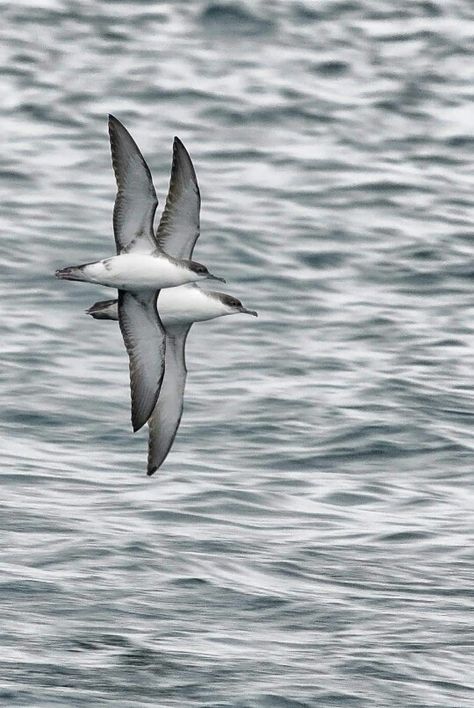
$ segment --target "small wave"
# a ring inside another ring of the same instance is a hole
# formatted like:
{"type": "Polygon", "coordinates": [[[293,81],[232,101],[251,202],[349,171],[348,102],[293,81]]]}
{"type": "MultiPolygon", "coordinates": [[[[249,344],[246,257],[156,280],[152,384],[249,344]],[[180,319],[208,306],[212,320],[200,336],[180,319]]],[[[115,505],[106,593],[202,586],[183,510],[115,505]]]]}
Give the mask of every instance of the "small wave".
{"type": "Polygon", "coordinates": [[[250,12],[244,5],[232,4],[213,3],[207,6],[205,10],[201,13],[200,20],[203,27],[214,34],[227,36],[240,35],[252,36],[265,34],[273,31],[275,26],[273,21],[250,12]]]}

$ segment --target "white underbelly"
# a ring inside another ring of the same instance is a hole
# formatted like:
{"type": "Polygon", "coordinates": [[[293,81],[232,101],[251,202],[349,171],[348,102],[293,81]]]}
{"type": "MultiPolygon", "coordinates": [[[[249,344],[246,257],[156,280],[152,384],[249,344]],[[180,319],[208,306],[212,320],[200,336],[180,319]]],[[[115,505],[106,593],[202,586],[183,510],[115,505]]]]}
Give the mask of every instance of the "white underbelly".
{"type": "Polygon", "coordinates": [[[130,290],[171,288],[188,282],[191,278],[187,271],[166,258],[148,255],[130,254],[122,254],[105,260],[85,266],[83,270],[85,275],[93,282],[99,284],[120,289],[130,290]]]}
{"type": "Polygon", "coordinates": [[[158,298],[157,307],[159,314],[164,326],[189,324],[195,322],[203,321],[215,318],[225,313],[219,301],[212,298],[197,286],[193,285],[183,285],[185,286],[168,289],[164,289],[160,291],[158,298]]]}

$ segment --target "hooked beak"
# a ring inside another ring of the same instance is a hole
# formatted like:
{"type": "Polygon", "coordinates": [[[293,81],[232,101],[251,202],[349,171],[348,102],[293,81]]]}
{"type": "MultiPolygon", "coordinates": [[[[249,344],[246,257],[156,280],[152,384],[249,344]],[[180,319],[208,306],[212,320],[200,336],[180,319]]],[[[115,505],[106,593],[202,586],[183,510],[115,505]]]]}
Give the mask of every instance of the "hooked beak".
{"type": "Polygon", "coordinates": [[[211,279],[216,280],[221,282],[226,283],[225,279],[222,278],[211,274],[212,273],[208,273],[207,278],[207,279],[211,279]]]}
{"type": "Polygon", "coordinates": [[[243,306],[240,310],[241,314],[242,313],[248,314],[253,316],[258,317],[258,313],[255,311],[250,310],[244,307],[243,306]]]}

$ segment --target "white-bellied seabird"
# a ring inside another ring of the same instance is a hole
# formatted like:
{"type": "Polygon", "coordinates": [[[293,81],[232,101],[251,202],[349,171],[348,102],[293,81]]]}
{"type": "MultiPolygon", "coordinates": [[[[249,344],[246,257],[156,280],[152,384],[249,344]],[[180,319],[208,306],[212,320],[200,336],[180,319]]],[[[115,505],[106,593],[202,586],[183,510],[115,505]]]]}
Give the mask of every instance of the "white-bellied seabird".
{"type": "MultiPolygon", "coordinates": [[[[185,351],[186,338],[193,323],[231,314],[244,313],[257,316],[256,312],[245,308],[239,300],[224,293],[205,291],[194,284],[160,290],[157,306],[166,334],[165,361],[165,373],[156,405],[149,421],[148,476],[152,475],[164,461],[170,450],[177,432],[183,411],[183,400],[186,376],[185,351]]],[[[179,139],[175,138],[173,148],[173,158],[169,190],[164,211],[156,235],[157,242],[166,252],[177,258],[191,258],[196,241],[199,235],[200,211],[200,194],[196,176],[190,156],[179,139]]],[[[118,319],[117,300],[107,300],[95,304],[86,312],[97,319],[118,319]]],[[[159,357],[161,352],[156,351],[155,355],[159,357]]]]}
{"type": "MultiPolygon", "coordinates": [[[[122,124],[114,116],[109,116],[109,129],[113,166],[118,189],[114,207],[113,222],[117,255],[97,262],[60,269],[55,274],[60,279],[83,281],[119,288],[118,315],[120,327],[129,357],[132,407],[132,424],[135,431],[142,427],[149,418],[156,404],[164,373],[166,337],[155,306],[159,288],[176,286],[208,278],[223,280],[210,274],[205,266],[190,260],[168,255],[162,247],[167,238],[154,238],[153,221],[158,202],[150,171],[136,143],[122,124]]],[[[162,216],[163,230],[182,227],[183,214],[179,213],[177,224],[169,217],[168,201],[162,216]]],[[[184,228],[187,223],[184,213],[184,228]]]]}

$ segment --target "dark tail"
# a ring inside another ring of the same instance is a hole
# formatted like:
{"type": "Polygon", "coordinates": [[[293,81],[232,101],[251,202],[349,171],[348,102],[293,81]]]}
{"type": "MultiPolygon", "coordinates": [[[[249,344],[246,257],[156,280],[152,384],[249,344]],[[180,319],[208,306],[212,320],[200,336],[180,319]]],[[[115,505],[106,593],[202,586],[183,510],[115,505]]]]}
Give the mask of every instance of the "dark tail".
{"type": "Polygon", "coordinates": [[[70,280],[75,281],[88,281],[83,272],[84,266],[78,266],[74,267],[67,267],[56,271],[55,276],[60,279],[70,280]]]}
{"type": "Polygon", "coordinates": [[[91,316],[96,319],[118,320],[118,302],[117,298],[112,300],[100,301],[95,303],[89,308],[85,312],[91,316]]]}

